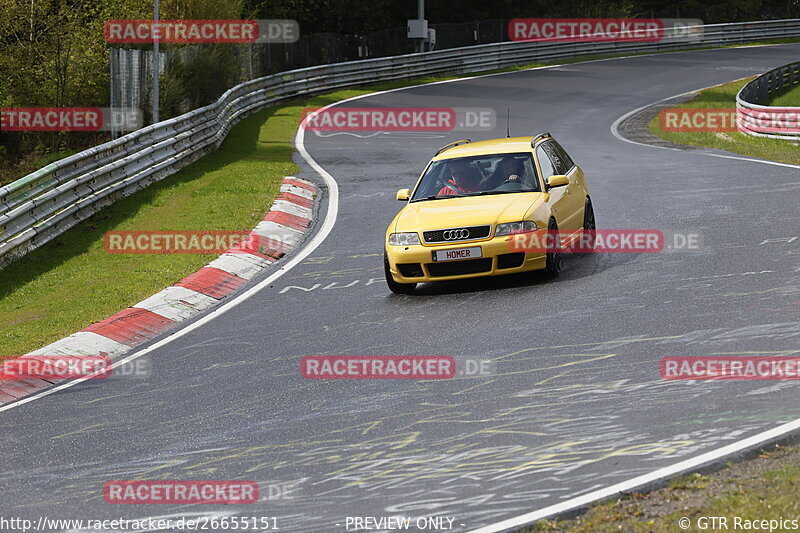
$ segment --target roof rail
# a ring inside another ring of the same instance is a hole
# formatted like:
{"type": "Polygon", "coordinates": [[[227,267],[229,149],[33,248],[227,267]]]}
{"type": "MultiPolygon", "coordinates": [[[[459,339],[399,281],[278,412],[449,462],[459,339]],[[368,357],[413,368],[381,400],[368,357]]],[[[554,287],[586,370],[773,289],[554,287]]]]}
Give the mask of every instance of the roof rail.
{"type": "Polygon", "coordinates": [[[541,132],[534,136],[531,141],[531,147],[534,147],[535,143],[539,140],[545,138],[552,138],[552,135],[548,132],[541,132]]]}
{"type": "Polygon", "coordinates": [[[458,145],[463,144],[469,143],[472,141],[469,139],[462,139],[464,140],[460,140],[452,142],[442,147],[437,151],[435,155],[438,155],[443,152],[449,149],[458,145]]]}

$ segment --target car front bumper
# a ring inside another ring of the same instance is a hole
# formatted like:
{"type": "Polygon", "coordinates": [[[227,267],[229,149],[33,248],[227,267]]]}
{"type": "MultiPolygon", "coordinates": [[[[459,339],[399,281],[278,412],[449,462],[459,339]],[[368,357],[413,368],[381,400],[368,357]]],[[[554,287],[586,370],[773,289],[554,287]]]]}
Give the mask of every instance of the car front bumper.
{"type": "Polygon", "coordinates": [[[542,253],[517,252],[512,245],[512,237],[504,236],[481,241],[474,241],[443,245],[421,245],[399,246],[386,245],[387,255],[392,276],[397,283],[416,283],[463,279],[510,274],[544,269],[546,265],[546,255],[542,253]],[[456,250],[475,247],[481,247],[481,258],[449,261],[433,261],[433,251],[456,250]]]}

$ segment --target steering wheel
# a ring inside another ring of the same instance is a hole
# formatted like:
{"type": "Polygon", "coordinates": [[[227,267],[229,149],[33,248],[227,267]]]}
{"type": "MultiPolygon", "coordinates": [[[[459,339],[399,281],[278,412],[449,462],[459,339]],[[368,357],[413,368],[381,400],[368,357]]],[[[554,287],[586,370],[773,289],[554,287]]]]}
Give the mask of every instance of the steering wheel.
{"type": "Polygon", "coordinates": [[[517,181],[506,181],[501,184],[493,189],[497,191],[512,191],[517,190],[521,188],[521,183],[517,181]]]}

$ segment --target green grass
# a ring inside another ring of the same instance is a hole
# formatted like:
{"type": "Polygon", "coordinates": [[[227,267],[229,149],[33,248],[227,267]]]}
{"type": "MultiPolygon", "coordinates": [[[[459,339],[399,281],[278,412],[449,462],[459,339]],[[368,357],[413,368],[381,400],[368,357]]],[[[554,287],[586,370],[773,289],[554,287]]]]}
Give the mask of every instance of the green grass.
{"type": "Polygon", "coordinates": [[[0,149],[0,187],[12,182],[51,163],[77,153],[75,150],[63,150],[42,155],[32,154],[22,160],[12,164],[3,160],[4,154],[0,149]]]}
{"type": "Polygon", "coordinates": [[[37,157],[34,161],[32,165],[34,170],[41,168],[51,163],[67,157],[76,153],[78,153],[74,150],[64,150],[50,153],[37,157]]]}
{"type": "MultiPolygon", "coordinates": [[[[282,178],[299,170],[292,161],[292,139],[303,108],[323,106],[347,98],[371,92],[475,75],[521,70],[543,65],[530,64],[464,75],[420,78],[340,91],[263,110],[244,120],[232,130],[222,147],[174,175],[116,203],[0,271],[0,354],[19,355],[75,332],[139,301],[190,274],[214,258],[210,255],[112,255],[104,252],[102,236],[109,230],[249,230],[261,219],[271,204],[282,178]]],[[[553,63],[573,63],[614,56],[599,55],[559,61],[553,63]]]]}
{"type": "MultiPolygon", "coordinates": [[[[636,494],[618,500],[595,505],[576,518],[561,521],[545,520],[521,531],[528,532],[569,533],[617,533],[621,531],[637,533],[673,533],[677,531],[707,531],[720,529],[701,529],[698,524],[699,517],[719,516],[728,518],[728,531],[733,529],[733,517],[737,516],[745,520],[778,519],[782,517],[793,519],[800,516],[800,504],[796,497],[796,485],[800,475],[800,450],[794,448],[780,461],[758,475],[748,476],[746,464],[729,465],[727,474],[704,476],[696,474],[671,480],[666,487],[644,495],[636,494]],[[678,520],[688,516],[692,526],[685,530],[678,527],[678,520]]],[[[717,148],[748,156],[800,165],[800,152],[796,145],[782,140],[752,137],[736,132],[715,133],[707,132],[667,132],[662,129],[657,116],[648,124],[650,131],[663,139],[675,143],[717,148]]],[[[728,83],[702,91],[690,101],[677,107],[735,109],[735,95],[750,78],[728,83]]],[[[771,105],[800,106],[800,88],[796,88],[772,101],[771,105]]],[[[767,454],[760,457],[768,465],[772,458],[767,454]]]]}
{"type": "Polygon", "coordinates": [[[771,99],[768,105],[776,106],[795,107],[800,107],[800,86],[795,86],[794,88],[782,93],[771,99]]]}
{"type": "Polygon", "coordinates": [[[211,261],[216,255],[186,254],[151,255],[147,254],[107,254],[103,247],[103,236],[107,231],[190,230],[250,230],[261,220],[277,194],[282,178],[299,170],[292,160],[293,151],[292,140],[304,107],[319,107],[360,94],[443,79],[430,78],[341,91],[304,100],[296,100],[255,113],[233,128],[222,147],[175,174],[111,205],[43,246],[0,270],[0,359],[18,356],[80,330],[169,286],[211,261]]]}
{"type": "Polygon", "coordinates": [[[214,255],[185,254],[151,255],[139,254],[125,255],[105,253],[102,236],[108,231],[187,230],[251,230],[261,219],[277,194],[282,178],[299,170],[292,160],[293,151],[292,140],[304,107],[319,107],[347,98],[371,92],[445,79],[430,77],[416,80],[394,82],[371,87],[344,90],[263,110],[245,119],[232,130],[222,147],[172,176],[110,206],[43,246],[0,270],[0,358],[18,356],[68,335],[140,301],[190,274],[213,259],[214,255]]]}
{"type": "MultiPolygon", "coordinates": [[[[346,98],[377,91],[460,77],[461,76],[420,78],[340,91],[303,100],[296,100],[255,113],[233,128],[222,147],[170,177],[115,203],[43,246],[0,270],[0,358],[18,356],[68,335],[136,303],[185,277],[213,259],[215,255],[185,254],[153,255],[138,254],[126,255],[104,253],[103,236],[107,231],[188,230],[251,230],[271,206],[284,176],[294,174],[299,168],[292,162],[292,140],[304,108],[324,106],[346,98]]],[[[533,65],[498,70],[493,72],[519,70],[533,65]]]]}
{"type": "MultiPolygon", "coordinates": [[[[737,132],[669,132],[662,129],[657,116],[648,125],[651,132],[663,139],[674,143],[715,148],[747,156],[793,164],[800,164],[800,152],[796,144],[784,140],[767,138],[753,137],[737,132]]],[[[700,92],[696,98],[676,107],[681,108],[705,108],[734,109],[736,95],[743,85],[747,83],[752,78],[746,78],[710,88],[700,92]]]]}
{"type": "MultiPolygon", "coordinates": [[[[566,520],[544,520],[523,530],[524,532],[569,533],[616,533],[622,532],[643,533],[674,533],[682,530],[677,523],[683,517],[691,519],[691,527],[683,531],[725,531],[719,528],[700,528],[698,518],[714,516],[728,518],[728,530],[733,531],[733,517],[740,517],[744,520],[797,519],[800,515],[800,503],[796,496],[797,479],[800,479],[800,452],[796,448],[777,452],[775,457],[771,454],[762,454],[759,458],[739,463],[717,473],[709,475],[695,474],[671,481],[666,487],[644,494],[633,494],[618,500],[595,505],[578,517],[566,520]]],[[[773,531],[789,531],[778,526],[773,531]]]]}
{"type": "Polygon", "coordinates": [[[277,193],[281,179],[297,170],[291,159],[293,150],[290,143],[300,106],[265,109],[244,120],[234,128],[221,148],[172,176],[110,206],[38,249],[0,271],[0,354],[19,355],[70,334],[137,302],[186,276],[212,259],[210,255],[120,255],[104,253],[103,234],[112,230],[249,230],[263,217],[277,193]]]}

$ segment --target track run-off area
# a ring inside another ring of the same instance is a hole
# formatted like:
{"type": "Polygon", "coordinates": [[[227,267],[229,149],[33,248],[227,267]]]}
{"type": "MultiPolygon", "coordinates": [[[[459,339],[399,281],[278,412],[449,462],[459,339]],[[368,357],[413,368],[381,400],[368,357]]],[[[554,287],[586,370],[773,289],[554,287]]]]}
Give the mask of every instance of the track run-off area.
{"type": "Polygon", "coordinates": [[[610,126],[631,110],[681,93],[759,73],[796,60],[800,46],[792,44],[636,56],[476,77],[394,90],[357,99],[357,107],[420,107],[493,108],[498,119],[494,130],[446,133],[329,134],[306,131],[298,135],[299,177],[316,182],[323,192],[309,240],[217,310],[127,356],[148,360],[148,377],[84,381],[0,411],[0,515],[85,519],[185,516],[275,517],[281,530],[295,533],[346,532],[346,517],[428,516],[452,518],[448,531],[501,531],[544,509],[564,510],[579,499],[591,500],[606,488],[719,450],[800,418],[800,398],[792,381],[664,381],[658,367],[665,356],[788,355],[798,352],[800,295],[799,169],[738,158],[712,157],[705,150],[677,151],[623,142],[610,126]],[[422,285],[413,296],[392,295],[383,281],[383,232],[400,207],[394,191],[411,186],[438,147],[464,136],[474,140],[505,137],[507,107],[512,136],[551,131],[586,173],[599,229],[647,229],[698,234],[702,244],[695,250],[668,249],[656,254],[603,254],[567,256],[559,279],[528,275],[422,285]],[[299,373],[301,357],[317,355],[448,355],[466,369],[484,361],[482,372],[460,374],[449,380],[307,380],[299,373]],[[104,483],[119,479],[254,480],[262,488],[260,501],[247,505],[112,505],[103,500],[104,483]]]}

